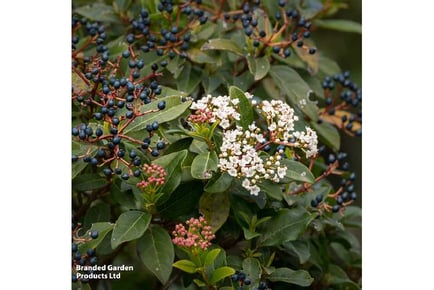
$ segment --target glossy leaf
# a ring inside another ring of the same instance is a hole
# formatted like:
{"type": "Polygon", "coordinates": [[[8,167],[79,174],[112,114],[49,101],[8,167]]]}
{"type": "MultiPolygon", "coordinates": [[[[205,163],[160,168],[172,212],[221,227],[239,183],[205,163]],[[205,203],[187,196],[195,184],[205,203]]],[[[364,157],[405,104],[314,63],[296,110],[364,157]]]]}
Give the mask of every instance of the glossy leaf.
{"type": "MultiPolygon", "coordinates": [[[[309,53],[309,49],[305,47],[298,47],[295,41],[292,45],[293,50],[294,50],[299,57],[299,58],[305,62],[307,66],[307,71],[312,75],[316,75],[319,70],[319,54],[317,53],[311,54],[309,53]]],[[[306,46],[310,48],[315,47],[315,45],[312,41],[305,39],[304,42],[306,46]]]]}
{"type": "Polygon", "coordinates": [[[127,211],[120,215],[118,219],[115,224],[112,235],[111,240],[111,245],[113,249],[114,249],[122,243],[140,238],[144,233],[148,227],[152,216],[148,213],[140,211],[127,211]]]}
{"type": "Polygon", "coordinates": [[[107,222],[99,222],[101,223],[96,223],[92,224],[92,226],[83,236],[84,238],[89,239],[89,241],[83,244],[79,244],[79,251],[84,254],[89,249],[95,249],[102,241],[107,234],[113,230],[114,224],[107,222]],[[94,231],[98,231],[98,236],[96,239],[92,239],[90,235],[90,233],[94,231]]]}
{"type": "Polygon", "coordinates": [[[284,248],[287,249],[292,252],[295,253],[299,260],[300,264],[303,264],[307,262],[310,257],[310,247],[308,242],[303,241],[299,240],[297,240],[293,241],[287,242],[283,244],[284,248]]]}
{"type": "Polygon", "coordinates": [[[247,277],[249,277],[252,282],[252,285],[255,286],[258,284],[261,278],[261,264],[258,259],[249,257],[245,259],[244,258],[242,266],[243,268],[243,272],[246,273],[247,277]]]}
{"type": "Polygon", "coordinates": [[[235,270],[232,268],[227,266],[223,266],[216,269],[214,271],[211,277],[210,278],[209,282],[211,285],[215,285],[218,281],[222,280],[227,277],[232,275],[235,274],[235,270]]]}
{"type": "Polygon", "coordinates": [[[200,82],[201,81],[201,77],[200,72],[199,72],[193,67],[192,67],[190,63],[185,63],[182,71],[176,82],[178,90],[184,93],[189,94],[193,92],[200,82]]]}
{"type": "Polygon", "coordinates": [[[297,271],[287,268],[278,268],[269,276],[269,280],[275,282],[280,281],[305,287],[310,286],[314,280],[307,271],[303,270],[295,270],[297,271]]]}
{"type": "Polygon", "coordinates": [[[325,274],[325,278],[328,282],[329,284],[334,285],[344,284],[346,286],[345,289],[352,290],[359,290],[360,288],[358,285],[351,280],[343,269],[336,265],[331,265],[329,266],[329,270],[327,274],[325,274]]]}
{"type": "Polygon", "coordinates": [[[243,227],[243,230],[244,236],[246,240],[250,240],[261,235],[261,234],[254,232],[253,232],[248,229],[243,227]]]}
{"type": "Polygon", "coordinates": [[[206,43],[202,45],[201,50],[218,50],[229,51],[235,53],[239,55],[243,55],[243,51],[238,45],[236,42],[228,39],[211,39],[206,42],[206,43]]]}
{"type": "Polygon", "coordinates": [[[288,241],[294,240],[298,238],[302,234],[303,234],[309,224],[314,218],[315,216],[306,211],[304,208],[293,208],[291,209],[283,209],[279,210],[277,214],[273,218],[261,225],[261,230],[257,230],[263,235],[258,238],[258,243],[263,246],[276,246],[288,241]]]}
{"type": "Polygon", "coordinates": [[[147,125],[152,123],[152,122],[156,121],[160,124],[170,121],[178,117],[188,109],[191,105],[191,101],[187,101],[182,103],[180,96],[171,96],[162,98],[149,104],[142,107],[141,112],[147,112],[153,110],[156,112],[151,112],[146,114],[142,116],[137,117],[132,124],[131,124],[125,129],[125,133],[134,132],[145,129],[147,125]],[[166,108],[163,110],[158,110],[157,107],[159,101],[166,101],[166,108]]]}
{"type": "Polygon", "coordinates": [[[282,192],[281,185],[280,185],[269,180],[265,180],[259,184],[260,189],[265,192],[267,196],[273,199],[278,200],[282,200],[282,192]]]}
{"type": "Polygon", "coordinates": [[[314,183],[315,179],[315,178],[309,168],[300,162],[293,160],[287,159],[283,159],[282,158],[281,163],[288,167],[286,172],[285,179],[287,178],[291,181],[298,181],[310,183],[314,183]]]}
{"type": "Polygon", "coordinates": [[[332,76],[341,72],[341,70],[338,64],[333,60],[322,55],[320,55],[319,60],[319,67],[320,71],[327,75],[332,76]]]}
{"type": "Polygon", "coordinates": [[[320,140],[328,146],[334,151],[339,151],[340,147],[340,141],[341,143],[340,135],[338,131],[335,127],[330,124],[323,122],[320,125],[316,122],[311,122],[310,124],[312,127],[317,133],[320,140]]]}
{"type": "Polygon", "coordinates": [[[279,65],[275,65],[271,67],[269,72],[271,77],[273,78],[276,84],[280,89],[282,93],[286,95],[294,106],[298,106],[302,112],[306,114],[312,120],[316,121],[318,117],[318,110],[315,103],[310,101],[307,96],[311,89],[295,70],[287,66],[279,65]]]}
{"type": "Polygon", "coordinates": [[[120,19],[116,16],[113,7],[102,3],[95,3],[93,4],[84,6],[74,9],[74,12],[94,21],[109,22],[115,22],[113,23],[119,22],[120,19]]]}
{"type": "Polygon", "coordinates": [[[361,34],[362,32],[362,28],[361,24],[350,20],[338,19],[317,19],[313,21],[313,22],[315,26],[323,28],[341,31],[345,32],[349,32],[361,34]]]}
{"type": "Polygon", "coordinates": [[[73,189],[77,191],[90,191],[102,188],[103,187],[107,184],[107,180],[103,177],[100,176],[96,174],[91,173],[89,174],[83,174],[75,178],[73,182],[73,189]]]}
{"type": "Polygon", "coordinates": [[[166,182],[159,191],[164,194],[170,196],[171,193],[177,188],[180,183],[182,178],[181,165],[187,155],[187,150],[184,150],[172,153],[171,153],[154,160],[154,163],[161,166],[165,169],[166,173],[166,182]]]}
{"type": "Polygon", "coordinates": [[[155,275],[163,285],[167,282],[171,274],[174,258],[174,250],[171,238],[165,229],[157,225],[152,225],[137,242],[137,248],[139,256],[145,267],[155,275]]]}
{"type": "Polygon", "coordinates": [[[189,260],[184,259],[178,261],[173,264],[173,267],[177,268],[185,272],[190,273],[192,274],[197,272],[198,268],[197,268],[196,264],[189,260]]]}
{"type": "Polygon", "coordinates": [[[87,229],[91,227],[93,223],[104,222],[110,220],[110,207],[107,203],[101,202],[100,202],[91,207],[87,212],[84,218],[83,225],[83,229],[87,229]]]}
{"type": "Polygon", "coordinates": [[[212,228],[213,232],[216,232],[226,221],[229,215],[230,203],[229,194],[225,192],[223,193],[215,193],[205,192],[200,199],[199,204],[199,210],[201,214],[205,217],[209,224],[212,228]]]}
{"type": "Polygon", "coordinates": [[[208,152],[201,153],[195,157],[191,165],[191,174],[194,178],[199,179],[210,179],[212,176],[212,172],[216,172],[217,171],[218,159],[217,155],[214,151],[208,152]]]}
{"type": "Polygon", "coordinates": [[[214,193],[219,192],[223,192],[227,190],[230,187],[233,180],[233,177],[228,174],[224,172],[223,174],[214,181],[212,181],[208,182],[204,189],[207,192],[214,193]]]}
{"type": "Polygon", "coordinates": [[[256,58],[255,58],[251,56],[247,56],[246,60],[247,59],[249,70],[254,77],[256,81],[260,80],[266,76],[267,75],[270,68],[270,62],[267,56],[256,58]]]}
{"type": "Polygon", "coordinates": [[[221,251],[221,249],[216,248],[218,249],[213,249],[208,252],[205,257],[203,266],[205,267],[209,266],[213,264],[216,258],[219,254],[221,251]]]}
{"type": "Polygon", "coordinates": [[[232,100],[234,99],[238,99],[239,100],[239,104],[238,104],[240,115],[240,120],[236,122],[238,123],[245,129],[247,129],[249,125],[253,122],[253,111],[252,107],[251,102],[246,96],[244,92],[238,88],[234,86],[230,86],[232,87],[229,87],[229,95],[232,100]]]}

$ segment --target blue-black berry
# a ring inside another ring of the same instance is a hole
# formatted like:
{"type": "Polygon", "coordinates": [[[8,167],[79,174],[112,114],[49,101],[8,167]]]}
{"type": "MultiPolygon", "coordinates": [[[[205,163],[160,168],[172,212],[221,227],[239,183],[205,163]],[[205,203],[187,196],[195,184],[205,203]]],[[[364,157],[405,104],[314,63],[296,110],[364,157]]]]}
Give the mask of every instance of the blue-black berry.
{"type": "Polygon", "coordinates": [[[90,234],[91,238],[94,239],[98,238],[99,234],[99,232],[97,231],[92,231],[90,234]]]}

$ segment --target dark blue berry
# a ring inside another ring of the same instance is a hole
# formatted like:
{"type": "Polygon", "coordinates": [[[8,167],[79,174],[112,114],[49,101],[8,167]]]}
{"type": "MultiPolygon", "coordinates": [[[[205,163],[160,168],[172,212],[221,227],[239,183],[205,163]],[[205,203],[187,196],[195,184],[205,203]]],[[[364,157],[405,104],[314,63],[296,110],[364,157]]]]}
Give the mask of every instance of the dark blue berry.
{"type": "Polygon", "coordinates": [[[279,3],[278,3],[280,7],[284,7],[286,3],[286,1],[284,0],[279,0],[279,3]]]}
{"type": "Polygon", "coordinates": [[[84,157],[83,158],[83,162],[88,163],[91,161],[91,157],[90,156],[86,156],[84,157]]]}
{"type": "Polygon", "coordinates": [[[280,47],[278,46],[274,46],[272,49],[273,52],[275,53],[279,53],[280,51],[280,47]]]}
{"type": "Polygon", "coordinates": [[[356,192],[352,192],[350,195],[351,200],[353,200],[353,201],[357,199],[357,193],[356,192]]]}
{"type": "Polygon", "coordinates": [[[135,177],[139,177],[141,173],[140,170],[135,170],[133,174],[135,177]]]}
{"type": "Polygon", "coordinates": [[[159,127],[159,123],[156,121],[154,121],[151,126],[152,126],[153,131],[154,130],[157,130],[159,127]]]}
{"type": "Polygon", "coordinates": [[[323,195],[320,194],[316,196],[315,199],[319,204],[323,199],[323,195]]]}
{"type": "Polygon", "coordinates": [[[73,129],[72,127],[72,135],[74,136],[78,136],[79,134],[79,130],[78,129],[74,127],[73,129]]]}
{"type": "Polygon", "coordinates": [[[356,174],[353,172],[352,172],[349,177],[349,180],[354,181],[356,178],[356,174]]]}
{"type": "Polygon", "coordinates": [[[101,128],[97,128],[95,132],[96,136],[99,137],[103,135],[103,130],[101,128]]]}
{"type": "Polygon", "coordinates": [[[110,134],[114,135],[118,134],[118,129],[114,127],[113,127],[111,128],[110,129],[110,134]]]}
{"type": "Polygon", "coordinates": [[[315,208],[318,206],[318,203],[316,199],[312,199],[311,202],[311,206],[315,208]]]}
{"type": "Polygon", "coordinates": [[[112,142],[116,145],[120,143],[121,139],[119,136],[114,136],[112,142]]]}
{"type": "Polygon", "coordinates": [[[267,152],[271,150],[271,146],[268,144],[266,146],[265,145],[263,149],[266,153],[267,152]]]}
{"type": "Polygon", "coordinates": [[[336,158],[334,154],[329,154],[328,157],[327,162],[328,160],[329,165],[330,164],[336,161],[336,158]]]}
{"type": "Polygon", "coordinates": [[[156,146],[158,150],[164,149],[165,145],[165,143],[163,142],[157,142],[156,146]]]}
{"type": "Polygon", "coordinates": [[[244,285],[248,286],[249,285],[251,284],[251,280],[248,278],[247,277],[244,281],[244,285]]]}
{"type": "Polygon", "coordinates": [[[97,257],[92,257],[89,261],[90,264],[92,265],[96,265],[97,263],[97,257]]]}
{"type": "Polygon", "coordinates": [[[246,278],[246,274],[242,272],[241,271],[238,275],[238,276],[240,280],[244,280],[246,278]]]}
{"type": "Polygon", "coordinates": [[[108,177],[112,175],[112,172],[110,168],[104,168],[103,171],[104,175],[108,177]]]}
{"type": "Polygon", "coordinates": [[[305,31],[303,34],[304,39],[305,38],[309,38],[311,34],[309,31],[305,31]]]}
{"type": "Polygon", "coordinates": [[[99,232],[97,231],[92,231],[90,234],[91,238],[94,239],[98,238],[99,232]]]}
{"type": "Polygon", "coordinates": [[[350,185],[347,187],[347,191],[351,193],[352,192],[354,191],[354,185],[350,184],[352,185],[350,185]]]}
{"type": "Polygon", "coordinates": [[[76,275],[77,274],[72,274],[72,282],[74,283],[78,281],[78,279],[76,275]]]}
{"type": "Polygon", "coordinates": [[[119,168],[115,168],[114,170],[115,174],[120,175],[122,172],[123,171],[119,168]]]}
{"type": "Polygon", "coordinates": [[[238,274],[234,274],[231,276],[231,280],[234,282],[236,282],[240,279],[239,278],[238,274]]]}
{"type": "Polygon", "coordinates": [[[86,252],[89,257],[95,256],[96,252],[95,249],[88,249],[87,252],[86,252]]]}
{"type": "Polygon", "coordinates": [[[126,114],[126,118],[130,119],[134,117],[134,111],[127,111],[126,114]]]}
{"type": "Polygon", "coordinates": [[[337,205],[333,205],[332,209],[333,213],[337,213],[339,211],[340,207],[340,206],[336,204],[337,205]]]}
{"type": "Polygon", "coordinates": [[[82,140],[86,139],[86,134],[85,130],[79,130],[79,138],[82,140]]]}
{"type": "Polygon", "coordinates": [[[120,149],[117,154],[117,156],[121,158],[125,156],[125,151],[121,149],[120,149]]]}
{"type": "Polygon", "coordinates": [[[76,253],[78,249],[78,245],[74,243],[72,243],[72,250],[73,254],[75,251],[76,253]]]}
{"type": "Polygon", "coordinates": [[[129,178],[129,174],[127,173],[125,173],[121,175],[121,178],[125,180],[128,180],[129,178]]]}
{"type": "Polygon", "coordinates": [[[131,44],[134,42],[134,35],[132,34],[128,34],[127,37],[127,42],[131,44]]]}
{"type": "Polygon", "coordinates": [[[339,195],[336,200],[337,204],[340,205],[345,201],[343,199],[342,196],[339,195]]]}
{"type": "Polygon", "coordinates": [[[291,37],[292,41],[296,41],[298,38],[298,34],[297,33],[293,33],[291,37]]]}
{"type": "Polygon", "coordinates": [[[139,166],[141,164],[141,160],[140,157],[136,157],[135,159],[134,157],[133,163],[135,166],[139,166]]]}
{"type": "Polygon", "coordinates": [[[78,161],[78,156],[74,154],[72,154],[72,162],[74,162],[78,161]]]}
{"type": "Polygon", "coordinates": [[[90,163],[95,166],[96,165],[98,164],[98,160],[95,158],[91,158],[90,163]]]}
{"type": "Polygon", "coordinates": [[[151,153],[152,156],[155,157],[159,156],[159,151],[158,150],[154,148],[151,153]]]}
{"type": "Polygon", "coordinates": [[[166,102],[164,101],[160,101],[157,106],[159,110],[161,110],[165,109],[166,105],[166,102]]]}
{"type": "Polygon", "coordinates": [[[304,43],[303,44],[303,40],[302,42],[301,40],[297,42],[297,46],[300,47],[302,47],[304,43]]]}
{"type": "Polygon", "coordinates": [[[346,192],[343,192],[341,196],[342,196],[342,198],[345,202],[349,200],[350,196],[350,194],[349,193],[345,191],[346,192]]]}
{"type": "Polygon", "coordinates": [[[131,57],[130,56],[131,54],[129,50],[126,50],[122,52],[122,56],[125,58],[131,57]]]}
{"type": "Polygon", "coordinates": [[[288,48],[284,50],[284,55],[285,57],[289,57],[291,54],[291,50],[288,48]]]}

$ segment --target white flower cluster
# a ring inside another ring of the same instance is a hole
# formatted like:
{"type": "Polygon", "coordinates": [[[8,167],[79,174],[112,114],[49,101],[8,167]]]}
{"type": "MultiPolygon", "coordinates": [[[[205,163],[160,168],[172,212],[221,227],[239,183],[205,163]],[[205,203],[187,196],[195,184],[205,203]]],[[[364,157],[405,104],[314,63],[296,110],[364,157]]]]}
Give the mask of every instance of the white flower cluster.
{"type": "Polygon", "coordinates": [[[240,120],[240,115],[237,111],[238,99],[232,99],[228,96],[223,96],[213,97],[210,95],[205,96],[207,97],[202,98],[196,102],[193,102],[190,108],[194,110],[207,111],[212,112],[212,117],[208,121],[212,123],[218,120],[220,121],[219,126],[225,129],[229,127],[231,123],[231,120],[240,120]]]}
{"type": "Polygon", "coordinates": [[[278,183],[286,174],[287,167],[280,162],[282,151],[266,157],[259,157],[260,150],[267,142],[271,143],[300,148],[306,152],[306,157],[309,158],[316,155],[318,151],[317,147],[318,141],[316,132],[307,126],[305,132],[294,131],[294,125],[298,118],[291,107],[280,100],[262,101],[258,104],[254,103],[252,94],[245,93],[246,97],[251,100],[253,105],[265,119],[267,126],[265,131],[257,127],[254,121],[245,131],[240,125],[230,130],[232,120],[240,120],[241,115],[238,111],[239,100],[224,96],[213,97],[209,95],[193,103],[190,108],[196,111],[194,115],[199,122],[214,122],[219,121],[219,125],[223,130],[223,142],[220,148],[219,162],[218,167],[223,171],[234,177],[242,179],[242,186],[250,191],[250,195],[258,195],[260,190],[259,185],[263,180],[269,180],[278,183]]]}
{"type": "Polygon", "coordinates": [[[279,182],[286,174],[287,167],[280,163],[281,156],[278,153],[274,156],[270,156],[263,159],[259,156],[255,147],[258,142],[260,143],[264,141],[264,137],[254,123],[249,126],[248,130],[243,131],[238,125],[235,129],[225,131],[224,134],[220,157],[218,165],[222,171],[226,171],[230,175],[239,178],[244,178],[242,186],[250,191],[250,195],[258,195],[260,189],[258,185],[263,180],[270,180],[274,182],[279,182]]]}
{"type": "Polygon", "coordinates": [[[298,139],[297,142],[299,146],[299,147],[307,149],[306,153],[306,157],[309,158],[316,155],[318,152],[317,146],[318,144],[318,140],[317,135],[315,131],[308,127],[304,127],[306,128],[306,132],[301,132],[297,131],[293,133],[294,137],[298,139]]]}

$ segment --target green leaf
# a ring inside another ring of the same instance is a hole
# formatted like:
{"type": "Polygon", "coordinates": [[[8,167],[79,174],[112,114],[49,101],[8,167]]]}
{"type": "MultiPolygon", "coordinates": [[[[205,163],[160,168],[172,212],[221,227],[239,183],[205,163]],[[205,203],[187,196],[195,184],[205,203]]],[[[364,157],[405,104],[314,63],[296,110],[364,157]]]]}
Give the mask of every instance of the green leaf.
{"type": "Polygon", "coordinates": [[[288,167],[286,173],[285,178],[289,178],[292,181],[298,181],[310,183],[314,183],[315,179],[315,178],[310,170],[305,165],[298,161],[287,159],[282,159],[280,163],[288,167]]]}
{"type": "Polygon", "coordinates": [[[273,65],[269,71],[270,75],[274,80],[276,84],[284,94],[288,97],[291,102],[293,106],[296,106],[311,119],[315,121],[318,119],[318,109],[315,103],[310,101],[307,96],[311,89],[295,70],[287,66],[279,65],[273,65]]]}
{"type": "Polygon", "coordinates": [[[308,212],[303,208],[297,208],[287,209],[285,208],[280,210],[273,218],[261,225],[261,229],[259,232],[263,235],[259,237],[258,243],[263,246],[276,246],[288,241],[296,240],[299,236],[303,234],[309,224],[315,217],[315,215],[313,215],[308,212]]]}
{"type": "Polygon", "coordinates": [[[234,86],[230,86],[229,89],[229,95],[232,100],[236,99],[240,100],[238,105],[240,114],[240,120],[236,122],[243,127],[245,129],[247,129],[249,125],[251,125],[253,121],[253,111],[252,106],[250,101],[242,90],[234,86]]]}
{"type": "Polygon", "coordinates": [[[113,6],[115,11],[124,13],[125,12],[126,12],[131,5],[132,4],[132,0],[117,0],[113,1],[113,6]]]}
{"type": "Polygon", "coordinates": [[[182,72],[176,81],[177,87],[178,90],[182,92],[187,94],[191,94],[193,92],[200,82],[202,77],[200,72],[188,62],[186,64],[185,62],[182,72]]]}
{"type": "Polygon", "coordinates": [[[215,193],[205,192],[201,197],[199,201],[199,209],[200,213],[204,216],[208,223],[212,228],[212,231],[215,232],[224,224],[227,219],[229,215],[230,207],[230,201],[228,192],[219,193],[215,193]]]}
{"type": "MultiPolygon", "coordinates": [[[[309,50],[303,47],[298,47],[296,42],[292,42],[292,47],[295,52],[301,60],[302,60],[306,63],[307,67],[307,71],[308,71],[310,75],[314,75],[318,73],[319,67],[319,53],[311,54],[310,55],[309,50]]],[[[313,47],[317,46],[313,43],[313,41],[305,39],[303,41],[307,47],[313,47]]]]}
{"type": "Polygon", "coordinates": [[[189,59],[194,62],[197,63],[201,63],[199,64],[206,63],[214,64],[218,61],[216,57],[213,57],[209,54],[196,48],[192,48],[188,50],[187,54],[189,59]]]}
{"type": "Polygon", "coordinates": [[[84,6],[76,8],[74,12],[94,21],[108,22],[112,22],[116,23],[120,21],[120,20],[115,14],[113,7],[105,4],[99,3],[95,3],[93,4],[84,6]]]}
{"type": "Polygon", "coordinates": [[[111,240],[111,245],[113,249],[114,249],[122,243],[140,238],[144,233],[148,227],[152,216],[148,213],[140,211],[129,211],[121,214],[115,224],[112,235],[111,240]]]}
{"type": "Polygon", "coordinates": [[[258,259],[249,257],[245,259],[244,258],[242,266],[243,270],[243,271],[252,282],[252,285],[255,286],[258,284],[261,278],[261,265],[258,259]]]}
{"type": "Polygon", "coordinates": [[[84,254],[89,249],[95,249],[102,241],[107,234],[113,229],[114,225],[114,224],[107,222],[99,222],[101,223],[96,223],[92,224],[92,227],[82,236],[85,238],[89,239],[89,241],[83,244],[79,244],[79,251],[84,254]],[[98,236],[96,239],[92,239],[90,235],[91,231],[98,231],[98,236]]]}
{"type": "Polygon", "coordinates": [[[160,124],[173,120],[180,116],[186,109],[190,107],[192,101],[187,101],[182,103],[180,96],[170,96],[168,97],[162,98],[142,107],[140,112],[146,112],[150,110],[157,110],[156,112],[148,113],[142,116],[137,117],[134,122],[125,129],[125,133],[133,132],[145,129],[147,125],[152,123],[152,122],[156,121],[160,124]],[[157,106],[160,101],[166,101],[166,109],[162,110],[158,110],[157,106]]]}
{"type": "Polygon", "coordinates": [[[164,285],[168,280],[172,271],[172,266],[174,259],[174,250],[171,238],[165,229],[157,225],[151,225],[142,237],[137,242],[137,248],[139,256],[141,260],[148,270],[152,272],[159,280],[164,285]]]}
{"type": "Polygon", "coordinates": [[[297,240],[293,241],[287,242],[283,244],[284,248],[289,250],[290,251],[295,253],[299,260],[300,264],[305,264],[303,263],[307,262],[310,257],[310,250],[309,243],[300,240],[297,240]]]}
{"type": "Polygon", "coordinates": [[[195,181],[193,182],[183,183],[175,190],[167,201],[163,204],[158,207],[158,211],[162,216],[174,219],[181,217],[181,216],[190,214],[197,210],[197,202],[200,198],[203,191],[201,181],[195,181]]]}
{"type": "Polygon", "coordinates": [[[362,28],[361,24],[350,20],[338,19],[325,19],[323,20],[317,19],[313,21],[313,22],[315,26],[323,28],[335,30],[339,31],[356,33],[361,34],[362,32],[362,28]]]}
{"type": "Polygon", "coordinates": [[[248,229],[243,227],[243,230],[244,236],[246,240],[250,240],[261,235],[261,234],[254,232],[253,232],[248,229]]]}
{"type": "Polygon", "coordinates": [[[319,139],[334,151],[339,151],[340,147],[340,141],[341,143],[340,135],[337,129],[332,125],[323,121],[320,125],[316,122],[312,121],[310,124],[314,130],[318,133],[319,139]]]}
{"type": "Polygon", "coordinates": [[[231,185],[233,179],[234,178],[225,172],[213,182],[213,181],[208,182],[205,187],[204,190],[207,192],[213,193],[222,192],[226,191],[231,185]]]}
{"type": "Polygon", "coordinates": [[[255,58],[251,56],[247,56],[247,59],[249,70],[254,77],[255,81],[256,81],[260,80],[266,76],[270,68],[270,63],[267,56],[262,57],[258,58],[255,58]]]}
{"type": "Polygon", "coordinates": [[[214,249],[208,252],[205,257],[203,266],[205,267],[209,266],[213,264],[216,258],[221,251],[221,249],[217,249],[219,248],[215,249],[214,249]]]}
{"type": "Polygon", "coordinates": [[[341,70],[338,64],[333,60],[322,55],[320,55],[319,60],[319,67],[320,71],[327,75],[332,76],[341,72],[341,70]]]}
{"type": "Polygon", "coordinates": [[[107,180],[103,177],[102,177],[97,174],[89,173],[91,174],[84,174],[79,176],[74,179],[72,185],[74,190],[77,191],[90,191],[102,188],[103,187],[107,184],[107,180]]]}
{"type": "Polygon", "coordinates": [[[199,279],[193,279],[193,281],[197,286],[202,287],[206,287],[207,283],[206,285],[205,282],[199,279]]]}
{"type": "Polygon", "coordinates": [[[239,55],[244,55],[243,50],[238,46],[236,42],[228,39],[210,39],[210,40],[202,45],[201,50],[220,50],[229,51],[239,55]]]}
{"type": "Polygon", "coordinates": [[[84,217],[83,226],[84,229],[87,229],[91,227],[93,223],[102,222],[104,222],[110,220],[110,206],[104,202],[100,202],[90,208],[89,209],[84,217]]]}
{"type": "MultiPolygon", "coordinates": [[[[166,173],[166,182],[159,191],[160,192],[166,195],[166,200],[170,195],[178,186],[180,184],[182,177],[181,165],[187,155],[187,150],[180,151],[165,155],[159,158],[154,160],[154,163],[161,166],[165,169],[166,173]]],[[[159,201],[161,204],[164,200],[160,199],[159,201]]]]}
{"type": "Polygon", "coordinates": [[[192,163],[191,168],[191,174],[194,178],[199,179],[209,179],[213,176],[211,172],[215,172],[217,171],[218,159],[217,155],[215,151],[209,152],[210,151],[202,153],[201,153],[195,157],[192,163]]]}
{"type": "Polygon", "coordinates": [[[306,287],[312,284],[313,280],[314,280],[307,271],[303,270],[295,270],[297,271],[287,268],[278,268],[269,276],[269,280],[275,282],[280,281],[301,286],[306,287]]]}
{"type": "Polygon", "coordinates": [[[209,284],[214,285],[219,281],[224,279],[225,278],[234,274],[235,274],[235,270],[232,268],[227,266],[223,266],[216,269],[214,271],[209,281],[209,284]]]}
{"type": "Polygon", "coordinates": [[[265,192],[267,196],[271,197],[273,199],[281,201],[283,196],[282,193],[281,185],[280,185],[269,180],[265,180],[259,184],[260,189],[265,192]]]}
{"type": "Polygon", "coordinates": [[[197,267],[193,262],[189,260],[184,259],[178,261],[173,264],[173,267],[177,268],[185,272],[190,273],[192,274],[197,272],[198,268],[197,267]]]}
{"type": "Polygon", "coordinates": [[[348,286],[344,289],[352,290],[352,289],[356,290],[360,289],[359,285],[358,285],[351,280],[343,269],[336,265],[331,264],[328,269],[328,273],[326,275],[325,273],[325,278],[328,283],[332,285],[341,284],[345,284],[343,285],[348,286]]]}

